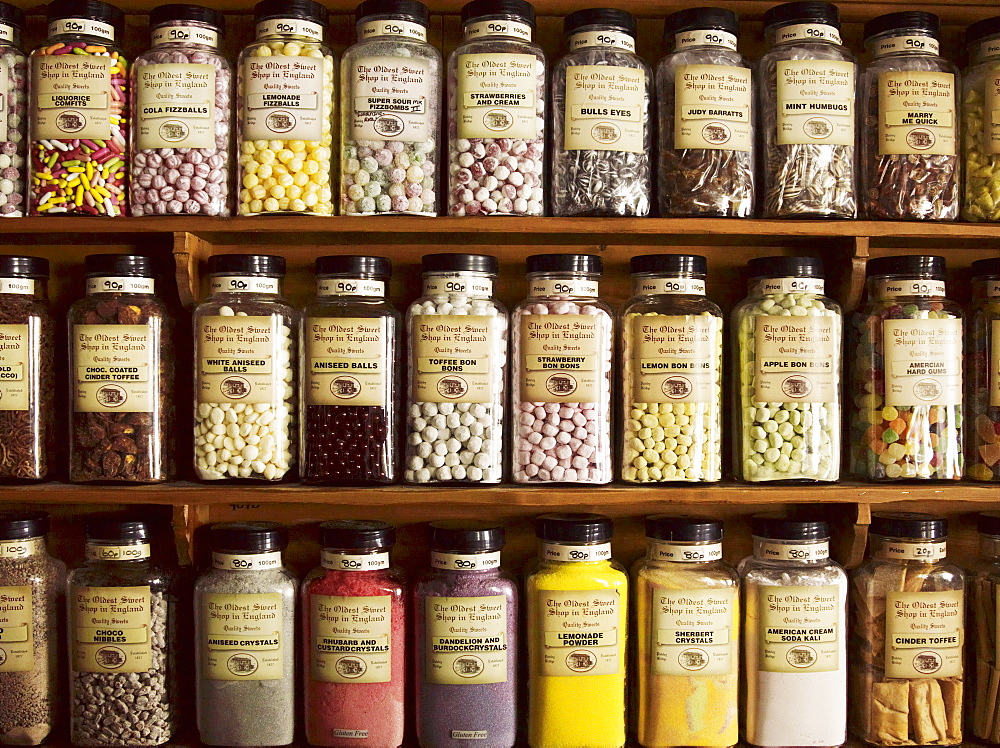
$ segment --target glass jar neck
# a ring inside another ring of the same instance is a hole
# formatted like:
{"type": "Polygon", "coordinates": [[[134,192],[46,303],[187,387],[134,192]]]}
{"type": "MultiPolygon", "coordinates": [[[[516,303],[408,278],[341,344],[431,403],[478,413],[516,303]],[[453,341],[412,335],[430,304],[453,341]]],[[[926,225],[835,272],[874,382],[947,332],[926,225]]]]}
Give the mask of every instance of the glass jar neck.
{"type": "Polygon", "coordinates": [[[875,60],[886,56],[909,55],[938,55],[940,51],[940,44],[936,36],[926,30],[918,29],[894,29],[866,40],[866,47],[875,60]]]}
{"type": "Polygon", "coordinates": [[[996,559],[1000,560],[1000,536],[985,535],[987,534],[979,534],[980,548],[980,557],[986,559],[996,559]]]}
{"type": "Polygon", "coordinates": [[[205,23],[187,20],[165,21],[151,30],[152,48],[191,47],[214,51],[218,49],[219,41],[218,29],[205,23]]]}
{"type": "Polygon", "coordinates": [[[909,538],[893,538],[870,533],[869,538],[871,557],[883,561],[890,561],[924,563],[933,563],[945,560],[947,553],[947,542],[945,538],[932,540],[909,538]]]}
{"type": "Polygon", "coordinates": [[[429,272],[423,274],[423,296],[458,294],[473,297],[488,298],[492,296],[494,288],[494,276],[490,274],[464,271],[452,271],[448,272],[429,272]]]}
{"type": "Polygon", "coordinates": [[[520,16],[508,15],[485,16],[471,19],[464,24],[463,32],[464,42],[488,38],[494,40],[518,41],[531,43],[533,39],[533,26],[525,22],[520,16]]]}
{"type": "Polygon", "coordinates": [[[600,274],[579,272],[550,272],[546,273],[532,273],[528,275],[528,298],[547,298],[570,297],[597,298],[599,291],[600,274]]]}
{"type": "Polygon", "coordinates": [[[147,540],[132,540],[110,539],[106,540],[88,539],[86,543],[86,550],[85,557],[88,562],[141,562],[149,559],[151,555],[151,546],[147,540]]]}
{"type": "Polygon", "coordinates": [[[969,48],[969,56],[972,63],[976,65],[988,62],[992,62],[1000,59],[1000,34],[985,38],[969,48]]]}
{"type": "Polygon", "coordinates": [[[219,273],[210,276],[210,289],[211,295],[249,293],[279,296],[281,292],[281,276],[246,275],[231,273],[219,273]]]}
{"type": "Polygon", "coordinates": [[[793,540],[761,538],[754,536],[753,541],[753,555],[756,560],[807,566],[826,563],[829,559],[829,539],[815,540],[793,540]]]}
{"type": "Polygon", "coordinates": [[[944,298],[946,294],[946,284],[944,280],[931,274],[914,273],[895,275],[879,275],[868,277],[868,290],[870,298],[886,301],[891,301],[898,298],[911,297],[944,298]]]}
{"type": "Polygon", "coordinates": [[[606,563],[612,559],[611,542],[575,543],[562,541],[540,540],[539,545],[539,559],[545,563],[606,563]]]}
{"type": "Polygon", "coordinates": [[[637,274],[632,276],[633,295],[687,295],[704,296],[706,290],[705,275],[688,273],[668,273],[652,274],[637,274]]]}
{"type": "Polygon", "coordinates": [[[688,565],[708,564],[721,561],[723,557],[722,540],[710,541],[667,541],[655,539],[647,539],[647,559],[654,562],[677,563],[688,565]]]}
{"type": "Polygon", "coordinates": [[[370,549],[345,549],[323,548],[321,555],[321,564],[325,569],[340,571],[359,572],[384,570],[390,568],[390,557],[389,550],[384,548],[370,549]]]}

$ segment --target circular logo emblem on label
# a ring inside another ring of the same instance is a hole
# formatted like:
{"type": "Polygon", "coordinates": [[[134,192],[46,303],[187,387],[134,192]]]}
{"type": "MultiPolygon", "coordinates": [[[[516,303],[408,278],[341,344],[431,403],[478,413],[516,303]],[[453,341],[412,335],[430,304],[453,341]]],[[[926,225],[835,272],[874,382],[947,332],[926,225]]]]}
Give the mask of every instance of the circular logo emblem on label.
{"type": "Polygon", "coordinates": [[[380,135],[384,137],[392,137],[397,136],[403,133],[405,126],[403,120],[395,114],[382,114],[377,118],[373,124],[373,129],[380,135]]]}
{"type": "Polygon", "coordinates": [[[87,125],[87,120],[83,113],[73,110],[62,111],[57,117],[55,124],[60,131],[68,133],[73,133],[81,131],[87,125]]]}
{"type": "Polygon", "coordinates": [[[813,388],[812,383],[806,378],[798,375],[794,375],[786,378],[782,383],[781,388],[783,393],[787,396],[793,398],[801,398],[810,394],[813,388]]]}
{"type": "Polygon", "coordinates": [[[833,125],[828,119],[820,117],[814,117],[805,121],[803,125],[803,132],[809,137],[816,140],[821,140],[830,137],[833,133],[833,125]]]}
{"type": "Polygon", "coordinates": [[[621,129],[615,124],[610,122],[599,122],[592,127],[591,136],[594,141],[603,145],[608,145],[616,143],[621,139],[622,135],[621,129]]]}
{"type": "Polygon", "coordinates": [[[663,381],[661,388],[665,396],[671,399],[680,399],[689,396],[693,390],[693,386],[690,380],[682,376],[674,375],[663,381]]]}
{"type": "Polygon", "coordinates": [[[449,399],[456,399],[465,395],[469,389],[467,382],[460,377],[454,376],[449,376],[438,379],[437,388],[438,394],[449,399]]]}
{"type": "Polygon", "coordinates": [[[915,150],[920,151],[925,151],[933,147],[936,142],[936,137],[932,131],[921,128],[910,130],[906,137],[906,141],[909,146],[915,150]]]}
{"type": "Polygon", "coordinates": [[[178,120],[167,120],[161,124],[158,131],[160,136],[164,141],[171,142],[178,142],[183,140],[189,135],[190,129],[186,122],[178,120]]]}
{"type": "Polygon", "coordinates": [[[271,131],[277,133],[287,133],[295,127],[296,123],[296,119],[292,113],[284,110],[278,110],[268,114],[265,120],[265,126],[271,131]]]}
{"type": "Polygon", "coordinates": [[[483,672],[485,668],[484,662],[478,657],[471,655],[465,655],[456,659],[453,665],[453,668],[456,674],[463,678],[474,678],[483,672]]]}
{"type": "Polygon", "coordinates": [[[552,395],[563,396],[571,395],[576,391],[578,384],[575,378],[569,374],[565,373],[556,373],[549,376],[545,383],[546,390],[552,395]]]}
{"type": "Polygon", "coordinates": [[[254,656],[248,653],[240,652],[229,657],[226,663],[228,670],[233,674],[239,676],[247,676],[256,672],[259,666],[258,662],[254,656]]]}
{"type": "Polygon", "coordinates": [[[801,669],[807,668],[815,664],[818,658],[816,651],[810,647],[801,645],[792,648],[787,652],[786,657],[787,662],[793,667],[801,669]]]}
{"type": "Polygon", "coordinates": [[[514,123],[513,117],[507,112],[501,109],[491,109],[486,112],[483,117],[483,124],[489,130],[495,132],[501,132],[510,129],[514,123]]]}
{"type": "Polygon", "coordinates": [[[913,389],[914,396],[919,400],[928,402],[933,401],[941,397],[942,393],[942,388],[939,382],[933,379],[921,379],[914,384],[913,389]]]}
{"type": "Polygon", "coordinates": [[[691,671],[698,671],[704,669],[709,663],[709,658],[708,654],[705,650],[698,648],[690,648],[682,651],[678,656],[678,663],[684,670],[691,671]]]}
{"type": "Polygon", "coordinates": [[[339,399],[352,399],[358,396],[361,391],[361,385],[360,381],[353,377],[345,375],[339,375],[330,384],[331,391],[334,396],[339,399]]]}
{"type": "Polygon", "coordinates": [[[338,674],[342,677],[352,679],[361,677],[367,671],[367,663],[358,657],[343,657],[336,661],[335,667],[338,674]]]}
{"type": "Polygon", "coordinates": [[[8,656],[6,652],[3,648],[0,648],[0,666],[2,666],[7,660],[8,656]]]}
{"type": "Polygon", "coordinates": [[[587,650],[574,650],[568,654],[565,661],[567,666],[571,671],[580,673],[589,671],[596,667],[597,661],[597,657],[587,650]]]}
{"type": "Polygon", "coordinates": [[[98,389],[95,396],[97,400],[102,406],[110,408],[120,407],[126,402],[128,395],[127,391],[123,388],[117,385],[111,384],[107,384],[98,389]]]}
{"type": "Polygon", "coordinates": [[[943,665],[943,661],[941,657],[938,653],[931,651],[922,651],[915,655],[912,662],[914,669],[921,674],[928,675],[932,674],[940,670],[943,665]]]}
{"type": "Polygon", "coordinates": [[[229,399],[242,399],[249,395],[252,388],[250,382],[245,378],[236,376],[232,376],[223,380],[220,386],[220,390],[225,397],[229,399]]]}
{"type": "Polygon", "coordinates": [[[732,137],[732,131],[725,123],[719,122],[710,122],[703,127],[702,132],[702,138],[707,142],[716,145],[726,144],[732,137]]]}
{"type": "Polygon", "coordinates": [[[121,649],[117,647],[106,646],[99,649],[95,654],[96,663],[101,667],[108,670],[114,670],[122,667],[125,663],[127,658],[125,652],[121,649]]]}

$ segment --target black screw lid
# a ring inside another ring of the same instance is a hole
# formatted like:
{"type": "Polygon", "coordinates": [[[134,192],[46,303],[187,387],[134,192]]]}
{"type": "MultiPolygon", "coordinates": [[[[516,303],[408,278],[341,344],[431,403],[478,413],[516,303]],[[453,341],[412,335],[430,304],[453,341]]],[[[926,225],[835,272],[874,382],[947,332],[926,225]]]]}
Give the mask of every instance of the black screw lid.
{"type": "Polygon", "coordinates": [[[585,254],[540,254],[529,256],[526,261],[527,273],[576,273],[599,274],[603,273],[603,261],[600,256],[585,254]]]}
{"type": "Polygon", "coordinates": [[[275,522],[263,521],[218,523],[211,527],[211,547],[216,552],[261,552],[283,551],[288,546],[288,532],[286,527],[275,522]]]}
{"type": "Polygon", "coordinates": [[[790,2],[770,8],[763,16],[764,28],[781,25],[782,26],[801,23],[820,23],[840,29],[839,11],[836,6],[825,2],[809,0],[802,2],[790,2]]]}
{"type": "Polygon", "coordinates": [[[550,513],[538,516],[535,521],[535,533],[537,538],[545,541],[579,543],[606,543],[612,540],[614,524],[612,519],[603,515],[591,513],[550,513]]]}
{"type": "Polygon", "coordinates": [[[25,21],[25,14],[20,8],[5,2],[0,2],[0,23],[15,27],[20,30],[24,27],[25,21]]]}
{"type": "Polygon", "coordinates": [[[507,17],[515,17],[518,21],[535,27],[535,11],[532,5],[524,0],[473,0],[462,7],[461,13],[462,23],[465,24],[482,18],[502,16],[507,17]]]}
{"type": "Polygon", "coordinates": [[[767,539],[791,541],[815,541],[828,539],[830,535],[829,525],[827,521],[797,519],[780,512],[771,512],[751,516],[751,530],[753,536],[767,539]]]}
{"type": "Polygon", "coordinates": [[[396,543],[396,528],[392,525],[383,521],[360,520],[342,520],[325,522],[319,525],[321,546],[325,548],[352,550],[373,550],[390,548],[396,543]]]}
{"type": "Polygon", "coordinates": [[[690,8],[675,12],[666,18],[664,30],[664,37],[667,42],[672,43],[674,35],[685,31],[702,30],[719,30],[738,35],[739,31],[739,24],[738,15],[731,10],[712,7],[702,7],[698,8],[690,8]]]}
{"type": "Polygon", "coordinates": [[[948,523],[945,518],[923,513],[909,512],[894,512],[872,514],[870,529],[871,533],[884,537],[928,540],[945,539],[948,534],[948,523]]]}
{"type": "Polygon", "coordinates": [[[329,11],[322,5],[312,0],[262,0],[254,6],[255,23],[274,18],[296,18],[314,22],[326,27],[329,19],[329,11]]]}
{"type": "Polygon", "coordinates": [[[116,36],[120,35],[124,27],[125,17],[122,10],[100,0],[52,0],[47,7],[47,19],[49,23],[62,19],[77,18],[93,20],[109,24],[114,27],[116,36]]]}
{"type": "Polygon", "coordinates": [[[704,256],[676,254],[637,255],[630,259],[630,268],[631,274],[690,274],[703,276],[707,274],[707,260],[704,256]]]}
{"type": "Polygon", "coordinates": [[[982,534],[994,536],[1000,536],[1000,512],[994,511],[988,511],[977,514],[976,523],[978,532],[982,534]]]}
{"type": "Polygon", "coordinates": [[[1000,276],[1000,258],[990,258],[981,260],[974,261],[971,266],[973,277],[978,278],[1000,276]]]}
{"type": "Polygon", "coordinates": [[[337,275],[370,275],[382,280],[388,280],[392,273],[392,264],[389,258],[377,256],[357,256],[335,255],[318,257],[315,263],[315,272],[316,276],[337,275]]]}
{"type": "Polygon", "coordinates": [[[144,541],[149,539],[150,535],[148,523],[142,520],[131,519],[117,515],[99,515],[86,520],[86,536],[88,540],[135,541],[144,541]]]}
{"type": "Polygon", "coordinates": [[[928,256],[907,255],[873,258],[866,263],[866,277],[897,275],[931,276],[936,279],[944,279],[946,274],[946,265],[945,258],[938,256],[928,256]]]}
{"type": "Polygon", "coordinates": [[[663,515],[654,515],[646,518],[645,525],[645,534],[647,538],[668,541],[695,542],[720,542],[723,537],[723,521],[704,517],[684,515],[677,516],[663,515]]]}
{"type": "Polygon", "coordinates": [[[7,541],[22,540],[47,535],[50,529],[50,518],[48,513],[39,511],[0,510],[0,540],[7,541]]]}
{"type": "Polygon", "coordinates": [[[355,15],[358,23],[362,22],[365,18],[376,16],[387,16],[403,19],[429,27],[430,15],[428,7],[418,0],[367,0],[356,7],[355,15]]]}
{"type": "Polygon", "coordinates": [[[564,19],[564,34],[568,35],[583,27],[593,25],[613,27],[624,31],[635,38],[637,27],[635,17],[627,11],[610,8],[591,8],[573,12],[564,19]]]}
{"type": "Polygon", "coordinates": [[[208,274],[224,274],[253,275],[279,277],[284,275],[286,271],[286,262],[284,257],[272,255],[259,255],[221,254],[208,257],[208,274]]]}
{"type": "Polygon", "coordinates": [[[225,16],[220,12],[204,6],[185,4],[168,4],[155,7],[149,14],[149,24],[151,28],[175,21],[188,21],[199,22],[215,28],[221,35],[225,35],[225,16]]]}
{"type": "Polygon", "coordinates": [[[965,35],[965,44],[968,46],[978,43],[989,37],[1000,34],[1000,15],[995,17],[984,19],[971,24],[966,30],[965,35]]]}
{"type": "Polygon", "coordinates": [[[106,254],[86,255],[85,262],[86,272],[89,277],[108,276],[139,277],[154,277],[151,258],[139,255],[106,254]]]}
{"type": "Polygon", "coordinates": [[[50,274],[48,259],[32,256],[0,255],[0,277],[13,277],[47,279],[50,274]]]}
{"type": "Polygon", "coordinates": [[[454,254],[441,253],[422,256],[422,273],[447,272],[468,272],[481,273],[496,276],[499,272],[499,260],[494,256],[489,255],[467,254],[460,253],[454,254]]]}
{"type": "Polygon", "coordinates": [[[438,521],[430,523],[430,546],[434,551],[463,553],[492,552],[500,551],[505,543],[505,528],[494,523],[456,520],[454,521],[438,521]]]}
{"type": "Polygon", "coordinates": [[[785,277],[824,278],[824,264],[820,258],[808,257],[775,256],[775,257],[752,258],[747,264],[748,278],[776,278],[785,277]]]}
{"type": "Polygon", "coordinates": [[[867,21],[864,26],[864,40],[886,32],[900,30],[923,31],[937,37],[940,31],[940,19],[936,14],[920,11],[902,11],[882,15],[867,21]]]}

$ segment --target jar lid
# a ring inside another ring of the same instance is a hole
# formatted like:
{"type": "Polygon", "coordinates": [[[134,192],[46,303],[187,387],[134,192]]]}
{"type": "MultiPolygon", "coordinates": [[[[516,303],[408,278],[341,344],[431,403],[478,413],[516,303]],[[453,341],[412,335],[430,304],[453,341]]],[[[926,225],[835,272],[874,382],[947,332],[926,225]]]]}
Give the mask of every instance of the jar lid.
{"type": "Polygon", "coordinates": [[[557,273],[561,272],[599,274],[603,273],[603,261],[600,256],[585,254],[541,254],[529,256],[526,261],[527,273],[557,273]]]}
{"type": "Polygon", "coordinates": [[[151,28],[176,21],[189,21],[198,22],[215,28],[221,35],[225,35],[225,17],[221,12],[204,6],[185,4],[168,4],[154,7],[149,15],[149,24],[151,28]]]}
{"type": "Polygon", "coordinates": [[[32,256],[0,255],[0,277],[48,278],[50,273],[48,259],[32,256]]]}
{"type": "Polygon", "coordinates": [[[0,2],[0,23],[13,26],[19,29],[23,28],[25,23],[25,13],[19,8],[6,2],[0,2]]]}
{"type": "Polygon", "coordinates": [[[370,275],[385,280],[390,279],[392,272],[392,264],[389,258],[378,256],[362,256],[334,255],[318,257],[315,263],[315,272],[316,276],[335,275],[370,275]]]}
{"type": "Polygon", "coordinates": [[[944,279],[946,274],[946,263],[945,258],[938,256],[905,255],[874,258],[868,261],[866,267],[866,277],[889,275],[927,275],[936,278],[944,279]]]}
{"type": "Polygon", "coordinates": [[[387,16],[407,20],[426,27],[430,26],[430,14],[427,6],[417,0],[366,0],[356,7],[355,15],[358,23],[362,22],[365,18],[376,16],[387,16]]]}
{"type": "Polygon", "coordinates": [[[965,33],[965,45],[970,46],[982,41],[987,38],[1000,34],[1000,15],[995,17],[984,19],[976,22],[968,26],[965,33]]]}
{"type": "Polygon", "coordinates": [[[537,538],[545,541],[579,543],[606,543],[612,540],[614,524],[610,517],[593,513],[549,513],[538,516],[535,521],[535,533],[537,538]]]}
{"type": "Polygon", "coordinates": [[[86,536],[88,540],[141,541],[148,540],[150,536],[148,522],[141,520],[128,519],[119,515],[104,515],[89,518],[86,523],[86,536]]]}
{"type": "Polygon", "coordinates": [[[315,22],[325,27],[328,23],[329,15],[328,10],[321,4],[312,0],[262,0],[254,6],[255,23],[259,23],[264,20],[276,18],[296,18],[315,22]]]}
{"type": "Polygon", "coordinates": [[[140,255],[107,254],[86,255],[85,262],[87,277],[108,276],[154,277],[151,258],[140,255]]]}
{"type": "Polygon", "coordinates": [[[820,258],[812,257],[802,257],[774,256],[775,257],[752,258],[747,265],[749,278],[770,278],[793,277],[824,278],[824,264],[820,258]]]}
{"type": "Polygon", "coordinates": [[[441,253],[422,256],[422,273],[449,272],[468,272],[481,273],[496,276],[499,271],[499,260],[494,256],[486,255],[455,253],[456,254],[441,253]]]}
{"type": "Polygon", "coordinates": [[[564,22],[564,34],[568,35],[573,33],[580,28],[593,25],[613,27],[624,31],[635,38],[637,30],[635,17],[627,11],[610,8],[592,8],[576,11],[565,17],[564,22]]]}
{"type": "Polygon", "coordinates": [[[1000,276],[1000,258],[990,258],[972,262],[971,268],[974,278],[1000,276]]]}
{"type": "Polygon", "coordinates": [[[286,271],[286,262],[284,257],[272,255],[263,255],[221,254],[208,257],[208,274],[223,274],[230,273],[269,276],[283,276],[286,271]]]}
{"type": "Polygon", "coordinates": [[[781,512],[771,512],[751,516],[751,531],[753,536],[774,540],[797,541],[816,541],[830,539],[829,523],[822,520],[809,520],[797,519],[781,512]]]}
{"type": "Polygon", "coordinates": [[[214,551],[221,552],[253,552],[251,553],[282,551],[288,546],[288,532],[286,527],[275,522],[265,521],[217,523],[211,527],[211,546],[214,551]]]}
{"type": "Polygon", "coordinates": [[[795,24],[812,23],[820,23],[840,29],[839,11],[837,7],[829,3],[816,0],[810,0],[802,2],[790,2],[770,8],[763,16],[763,20],[765,28],[795,24]]]}
{"type": "Polygon", "coordinates": [[[0,510],[0,540],[7,541],[27,539],[47,535],[50,529],[50,518],[48,513],[40,511],[0,510]]]}
{"type": "Polygon", "coordinates": [[[870,527],[870,533],[885,537],[927,540],[945,539],[948,534],[948,524],[945,518],[923,513],[909,512],[894,512],[890,513],[877,513],[872,515],[870,527]]]}
{"type": "Polygon", "coordinates": [[[865,22],[863,35],[865,40],[883,33],[894,31],[922,31],[937,37],[940,31],[940,19],[936,14],[920,11],[902,11],[882,15],[865,22]]]}
{"type": "Polygon", "coordinates": [[[723,521],[704,517],[685,515],[676,516],[664,515],[654,515],[646,518],[645,525],[645,534],[647,538],[666,541],[695,542],[720,542],[723,537],[723,521]]]}
{"type": "Polygon", "coordinates": [[[664,30],[664,36],[667,41],[672,43],[675,34],[687,31],[698,30],[719,30],[728,32],[734,35],[738,35],[739,29],[738,15],[731,10],[712,7],[702,7],[679,10],[666,18],[664,30]]]}
{"type": "Polygon", "coordinates": [[[675,274],[683,273],[703,276],[707,274],[707,260],[704,256],[679,254],[652,254],[632,257],[630,261],[630,274],[675,274]]]}
{"type": "Polygon", "coordinates": [[[453,520],[455,521],[438,521],[430,523],[430,547],[435,551],[459,553],[495,552],[501,550],[505,543],[505,527],[493,523],[473,521],[453,520]]]}
{"type": "Polygon", "coordinates": [[[979,512],[976,517],[976,524],[978,532],[985,535],[1000,536],[1000,512],[994,511],[979,512]]]}
{"type": "Polygon", "coordinates": [[[373,550],[390,548],[396,543],[396,528],[391,524],[385,522],[372,520],[341,520],[325,522],[319,525],[321,546],[325,548],[355,550],[373,550]]]}
{"type": "Polygon", "coordinates": [[[100,0],[53,0],[47,6],[47,19],[49,23],[60,20],[72,18],[88,19],[102,22],[112,25],[115,29],[117,36],[124,29],[125,16],[122,10],[100,0]]]}
{"type": "Polygon", "coordinates": [[[532,5],[524,0],[473,0],[462,7],[461,16],[463,25],[482,18],[499,16],[514,17],[519,21],[535,28],[535,11],[532,5]]]}

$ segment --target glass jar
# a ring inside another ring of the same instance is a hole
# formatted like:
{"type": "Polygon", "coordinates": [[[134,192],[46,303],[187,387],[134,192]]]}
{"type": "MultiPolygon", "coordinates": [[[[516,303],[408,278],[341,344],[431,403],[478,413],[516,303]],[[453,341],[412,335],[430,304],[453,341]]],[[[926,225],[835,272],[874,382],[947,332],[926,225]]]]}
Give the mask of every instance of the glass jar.
{"type": "Polygon", "coordinates": [[[757,84],[763,151],[763,214],[765,218],[856,218],[858,200],[856,178],[855,129],[856,59],[849,49],[842,44],[838,9],[830,3],[809,1],[788,3],[771,8],[764,14],[765,33],[772,47],[759,62],[757,84]]]}
{"type": "Polygon", "coordinates": [[[737,352],[739,371],[737,382],[734,376],[736,418],[739,424],[735,430],[734,472],[738,480],[765,482],[792,480],[831,482],[839,480],[841,431],[842,315],[839,305],[826,295],[822,260],[810,257],[756,257],[748,262],[749,294],[732,312],[733,349],[737,352]]]}
{"type": "Polygon", "coordinates": [[[843,568],[829,557],[829,527],[826,521],[795,520],[776,512],[752,516],[753,554],[741,562],[738,569],[743,581],[744,623],[743,635],[746,683],[744,741],[754,746],[842,746],[846,739],[847,705],[847,576],[843,568]]]}
{"type": "Polygon", "coordinates": [[[472,740],[486,748],[510,748],[515,745],[517,732],[518,594],[516,581],[499,567],[505,538],[504,528],[493,523],[466,521],[444,521],[430,524],[431,567],[417,582],[414,592],[417,734],[421,745],[439,748],[460,748],[472,740]]]}
{"type": "Polygon", "coordinates": [[[215,524],[211,528],[212,568],[197,578],[194,588],[197,724],[202,744],[217,746],[279,746],[293,743],[295,728],[295,626],[297,581],[291,570],[283,566],[282,553],[288,544],[287,529],[273,522],[236,522],[215,524]]]}
{"type": "Polygon", "coordinates": [[[173,573],[151,561],[152,529],[147,522],[106,515],[89,518],[86,527],[86,562],[70,572],[68,579],[68,607],[70,669],[71,739],[75,746],[156,746],[170,742],[177,726],[178,693],[177,646],[177,592],[173,573]]]}
{"type": "Polygon", "coordinates": [[[123,216],[129,212],[126,178],[129,167],[129,112],[128,63],[117,43],[124,29],[125,17],[121,10],[100,0],[53,0],[47,7],[48,39],[31,53],[31,115],[30,126],[31,170],[30,215],[82,215],[123,216]]]}
{"type": "Polygon", "coordinates": [[[959,480],[963,474],[963,313],[960,306],[946,298],[944,258],[929,256],[892,256],[867,261],[867,302],[854,314],[851,451],[855,476],[863,480],[887,481],[921,479],[959,480]]]}
{"type": "Polygon", "coordinates": [[[1000,259],[993,258],[972,262],[973,284],[973,304],[969,320],[968,350],[966,360],[966,373],[967,401],[974,419],[973,428],[966,429],[966,458],[968,478],[979,481],[1000,481],[1000,259]]]}
{"type": "Polygon", "coordinates": [[[0,745],[41,745],[62,717],[60,654],[60,629],[65,592],[66,565],[48,554],[45,539],[49,531],[49,515],[43,512],[7,510],[0,512],[0,597],[3,601],[4,638],[3,647],[4,658],[0,666],[0,745]]]}
{"type": "Polygon", "coordinates": [[[1000,667],[997,650],[997,604],[1000,585],[1000,512],[990,511],[977,514],[976,523],[979,534],[979,558],[969,571],[969,609],[972,619],[969,623],[969,635],[973,637],[974,667],[970,668],[969,678],[974,678],[970,690],[973,695],[968,706],[972,709],[971,725],[973,734],[984,742],[1000,744],[1000,712],[997,708],[998,693],[995,685],[1000,681],[1000,667]]]}
{"type": "Polygon", "coordinates": [[[195,363],[195,468],[201,480],[241,479],[280,481],[291,471],[295,456],[293,417],[296,410],[296,342],[297,312],[280,294],[285,271],[285,258],[271,255],[211,255],[207,261],[211,295],[194,309],[195,363]],[[233,342],[242,342],[239,348],[233,348],[233,342]]]}
{"type": "Polygon", "coordinates": [[[452,482],[495,484],[502,481],[504,464],[504,414],[507,356],[508,321],[506,309],[492,295],[499,264],[495,256],[462,254],[433,254],[422,257],[423,293],[406,311],[409,369],[407,399],[405,482],[418,484],[452,482]]]}
{"type": "Polygon", "coordinates": [[[659,63],[656,70],[656,91],[659,126],[659,194],[660,214],[665,217],[749,217],[753,214],[755,193],[753,74],[749,64],[737,51],[739,21],[735,12],[718,8],[695,8],[679,11],[666,18],[663,45],[672,50],[659,63]]]}
{"type": "Polygon", "coordinates": [[[652,150],[651,93],[651,68],[635,53],[636,21],[630,12],[608,8],[595,8],[574,12],[565,18],[564,33],[569,51],[555,66],[552,77],[553,103],[552,206],[554,216],[644,216],[649,213],[652,189],[650,154],[652,150]]]}
{"type": "Polygon", "coordinates": [[[256,40],[242,50],[237,64],[239,168],[239,215],[285,214],[330,216],[334,213],[332,165],[335,60],[332,51],[322,42],[329,15],[326,8],[313,0],[263,0],[255,5],[256,40]],[[271,92],[280,87],[281,95],[271,92]]]}
{"type": "Polygon", "coordinates": [[[536,537],[540,540],[537,566],[526,576],[525,587],[527,638],[529,670],[529,744],[534,748],[552,748],[587,745],[591,748],[617,748],[626,742],[626,704],[625,700],[628,580],[624,567],[611,558],[612,519],[598,514],[543,514],[536,519],[536,537]]]}
{"type": "Polygon", "coordinates": [[[396,539],[395,527],[384,522],[343,520],[320,524],[321,564],[303,579],[301,602],[305,728],[310,746],[374,746],[390,748],[403,744],[407,647],[406,634],[407,604],[406,583],[401,569],[391,565],[389,556],[396,539]]]}
{"type": "Polygon", "coordinates": [[[621,478],[627,483],[688,481],[713,482],[721,480],[723,319],[721,309],[705,297],[706,258],[695,255],[642,255],[631,258],[633,296],[625,305],[620,315],[621,357],[623,370],[621,478]]]}
{"type": "Polygon", "coordinates": [[[5,68],[5,77],[0,82],[0,95],[7,103],[0,116],[0,217],[20,217],[25,215],[28,171],[26,162],[28,149],[26,108],[28,87],[27,74],[27,59],[20,46],[21,32],[25,25],[24,11],[3,1],[0,5],[0,57],[5,68]]]}
{"type": "Polygon", "coordinates": [[[968,27],[965,34],[965,42],[970,64],[962,73],[962,110],[961,114],[964,190],[961,216],[966,221],[1000,221],[1000,113],[1000,85],[997,81],[997,73],[1000,68],[1000,16],[976,22],[968,27]]]}
{"type": "Polygon", "coordinates": [[[353,215],[404,214],[434,216],[438,212],[437,146],[441,137],[439,108],[442,96],[442,60],[440,52],[426,41],[430,20],[428,8],[418,0],[364,0],[356,10],[358,42],[345,51],[341,68],[341,172],[340,213],[353,215]]]}
{"type": "Polygon", "coordinates": [[[904,11],[880,16],[865,23],[865,44],[873,58],[864,71],[859,103],[864,109],[865,130],[861,137],[861,168],[866,218],[896,220],[955,220],[959,217],[958,96],[960,81],[957,67],[939,55],[940,22],[935,14],[918,11],[904,11]],[[913,103],[921,109],[919,119],[908,116],[907,107],[913,103]]]}
{"type": "Polygon", "coordinates": [[[852,645],[852,692],[856,698],[852,715],[854,733],[873,746],[924,745],[958,745],[962,744],[964,613],[964,572],[947,559],[947,519],[924,514],[901,512],[872,515],[869,534],[870,558],[851,573],[852,645]]]}
{"type": "Polygon", "coordinates": [[[598,298],[603,262],[599,255],[549,254],[527,257],[528,296],[512,313],[513,344],[511,349],[514,388],[511,405],[519,428],[513,439],[513,476],[516,483],[572,483],[605,484],[613,480],[611,450],[611,385],[613,349],[613,318],[610,306],[598,298]]]}
{"type": "Polygon", "coordinates": [[[464,38],[448,59],[449,214],[454,216],[493,215],[543,215],[544,209],[546,55],[534,41],[535,11],[525,0],[473,0],[462,8],[464,38]]]}
{"type": "Polygon", "coordinates": [[[723,521],[699,517],[655,515],[646,519],[647,554],[633,565],[636,628],[638,636],[636,668],[638,691],[636,695],[639,745],[647,746],[734,746],[738,741],[739,632],[740,627],[739,576],[734,568],[722,560],[723,521]]]}
{"type": "Polygon", "coordinates": [[[174,376],[173,323],[163,302],[156,294],[152,260],[147,256],[100,254],[86,256],[87,295],[73,304],[68,313],[70,340],[70,400],[72,404],[69,477],[72,482],[107,482],[158,483],[172,479],[174,471],[174,376]]]}
{"type": "Polygon", "coordinates": [[[12,377],[0,382],[0,481],[43,480],[51,474],[55,436],[55,326],[48,300],[49,262],[40,257],[0,255],[0,339],[3,343],[0,353],[0,367],[12,377]]]}
{"type": "Polygon", "coordinates": [[[152,9],[149,19],[153,48],[135,59],[131,73],[131,105],[133,113],[133,154],[130,177],[132,215],[193,215],[230,216],[229,182],[232,75],[230,63],[219,51],[219,43],[225,32],[225,17],[217,10],[195,5],[164,5],[152,9]]]}

